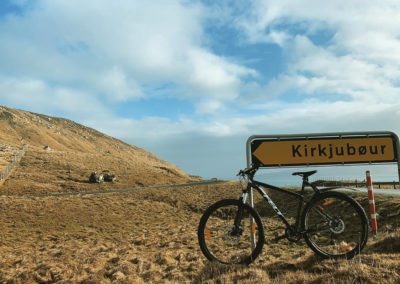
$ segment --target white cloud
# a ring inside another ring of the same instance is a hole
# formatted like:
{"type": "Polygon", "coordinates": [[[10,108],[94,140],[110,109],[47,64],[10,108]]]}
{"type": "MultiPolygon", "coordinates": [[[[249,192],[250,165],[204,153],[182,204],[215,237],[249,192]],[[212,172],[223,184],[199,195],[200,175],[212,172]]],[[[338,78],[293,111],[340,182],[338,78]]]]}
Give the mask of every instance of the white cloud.
{"type": "Polygon", "coordinates": [[[231,63],[224,59],[204,50],[198,49],[192,49],[188,55],[188,60],[190,63],[190,71],[188,68],[188,87],[193,91],[205,97],[210,97],[214,99],[225,99],[232,100],[236,98],[242,84],[240,77],[256,76],[256,71],[231,63]]]}
{"type": "Polygon", "coordinates": [[[400,127],[397,123],[400,119],[400,104],[382,103],[371,103],[367,101],[349,102],[321,102],[313,98],[300,103],[284,103],[275,100],[265,104],[258,104],[248,105],[248,110],[254,114],[246,117],[234,116],[211,117],[212,119],[201,121],[183,117],[177,120],[160,117],[149,117],[139,120],[129,119],[109,118],[105,121],[100,123],[106,133],[134,141],[152,141],[156,140],[162,143],[170,139],[185,139],[185,137],[236,137],[240,136],[245,139],[249,136],[255,134],[273,134],[322,132],[367,131],[374,130],[379,131],[388,130],[400,133],[400,127]]]}
{"type": "Polygon", "coordinates": [[[99,90],[100,92],[104,92],[107,97],[110,101],[125,101],[134,98],[139,98],[143,96],[143,94],[137,82],[133,79],[128,79],[126,74],[120,67],[115,66],[109,70],[101,77],[95,82],[100,87],[99,90]]]}
{"type": "Polygon", "coordinates": [[[213,114],[217,113],[217,112],[225,109],[224,105],[219,101],[215,100],[206,100],[208,101],[203,101],[197,104],[196,105],[196,113],[201,114],[213,114]]]}
{"type": "Polygon", "coordinates": [[[321,94],[326,97],[331,96],[334,94],[341,96],[345,95],[354,100],[368,100],[371,102],[389,102],[394,103],[399,102],[400,96],[400,89],[397,83],[394,79],[400,74],[398,70],[391,69],[387,70],[386,67],[366,60],[357,59],[357,57],[354,53],[341,56],[335,54],[329,50],[315,45],[305,37],[301,36],[297,36],[294,41],[288,52],[290,54],[289,67],[286,74],[282,74],[272,80],[254,96],[264,98],[266,94],[273,96],[278,96],[288,91],[296,91],[305,94],[321,94]]]}
{"type": "Polygon", "coordinates": [[[291,103],[273,102],[271,107],[271,104],[262,105],[258,104],[252,106],[252,109],[260,111],[265,110],[268,114],[255,117],[249,120],[248,129],[257,130],[261,133],[266,133],[261,129],[268,129],[268,131],[279,133],[296,133],[348,131],[392,130],[390,131],[400,132],[400,126],[396,123],[400,118],[400,111],[397,110],[400,104],[380,103],[371,103],[367,101],[349,102],[321,102],[317,100],[307,100],[301,103],[291,103]]]}
{"type": "Polygon", "coordinates": [[[84,93],[76,89],[62,87],[50,86],[41,80],[27,78],[25,79],[0,77],[0,96],[1,102],[7,105],[34,111],[41,112],[51,115],[57,115],[57,112],[68,113],[78,119],[91,116],[98,116],[99,112],[103,116],[110,116],[110,111],[100,102],[96,96],[86,92],[84,93]]]}
{"type": "Polygon", "coordinates": [[[235,22],[238,29],[242,30],[247,37],[248,42],[274,42],[282,47],[287,59],[285,71],[275,77],[265,86],[254,92],[252,96],[262,100],[271,96],[277,96],[289,92],[307,95],[318,95],[330,100],[339,100],[345,97],[352,100],[368,100],[372,103],[377,102],[398,103],[400,99],[400,86],[399,81],[400,71],[400,19],[398,15],[400,11],[400,5],[395,1],[382,1],[378,3],[367,1],[354,1],[350,3],[343,1],[324,2],[318,1],[278,1],[261,0],[252,2],[252,9],[243,15],[235,22]],[[310,39],[325,31],[329,31],[333,36],[321,45],[316,44],[310,39]],[[270,40],[270,34],[277,31],[285,34],[284,40],[270,40]]]}
{"type": "Polygon", "coordinates": [[[242,83],[241,79],[255,72],[212,53],[204,47],[204,37],[202,23],[205,11],[200,4],[182,2],[177,0],[171,1],[109,1],[103,0],[82,2],[77,0],[63,1],[39,0],[35,8],[26,11],[23,16],[9,15],[0,24],[0,34],[2,41],[0,48],[0,75],[16,74],[25,78],[40,78],[45,81],[49,81],[68,87],[80,88],[81,91],[95,89],[110,101],[123,101],[135,99],[145,96],[149,86],[155,89],[165,84],[172,84],[176,86],[176,92],[179,96],[192,101],[204,96],[211,97],[222,101],[236,99],[242,83]]]}

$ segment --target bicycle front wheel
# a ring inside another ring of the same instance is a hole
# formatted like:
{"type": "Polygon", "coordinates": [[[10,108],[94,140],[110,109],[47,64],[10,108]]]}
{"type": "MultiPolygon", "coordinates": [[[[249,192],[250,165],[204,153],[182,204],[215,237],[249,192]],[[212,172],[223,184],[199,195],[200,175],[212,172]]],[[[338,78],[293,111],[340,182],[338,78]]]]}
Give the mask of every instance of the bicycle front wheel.
{"type": "Polygon", "coordinates": [[[262,222],[260,216],[253,208],[234,199],[225,199],[214,204],[207,209],[200,220],[198,231],[198,238],[200,247],[205,256],[211,261],[216,261],[225,264],[250,264],[258,256],[262,249],[264,242],[264,234],[262,222]],[[255,246],[252,246],[252,236],[254,236],[255,246]]]}
{"type": "Polygon", "coordinates": [[[308,204],[303,213],[302,220],[302,225],[305,233],[304,237],[306,242],[311,249],[319,255],[325,258],[345,258],[350,259],[360,252],[366,244],[368,236],[368,221],[365,212],[359,203],[349,196],[340,192],[326,192],[319,195],[308,204]]]}

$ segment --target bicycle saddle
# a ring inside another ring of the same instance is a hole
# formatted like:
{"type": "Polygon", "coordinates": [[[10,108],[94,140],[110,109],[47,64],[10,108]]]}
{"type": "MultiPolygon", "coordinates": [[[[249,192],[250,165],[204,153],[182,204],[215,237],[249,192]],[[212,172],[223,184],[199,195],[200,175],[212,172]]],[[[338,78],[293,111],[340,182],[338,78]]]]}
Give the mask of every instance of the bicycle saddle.
{"type": "Polygon", "coordinates": [[[302,178],[306,178],[316,173],[318,171],[316,170],[312,170],[314,171],[299,172],[295,172],[291,174],[294,175],[298,175],[304,177],[302,178]]]}

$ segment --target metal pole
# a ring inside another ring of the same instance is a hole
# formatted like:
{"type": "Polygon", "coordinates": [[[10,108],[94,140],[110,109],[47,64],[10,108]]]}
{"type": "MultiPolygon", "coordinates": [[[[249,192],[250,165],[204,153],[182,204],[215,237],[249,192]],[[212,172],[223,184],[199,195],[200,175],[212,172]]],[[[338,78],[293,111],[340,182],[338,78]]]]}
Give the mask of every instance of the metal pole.
{"type": "MultiPolygon", "coordinates": [[[[256,245],[255,235],[254,233],[253,226],[254,220],[250,215],[250,227],[251,245],[252,251],[255,249],[256,245]]],[[[248,140],[246,144],[246,152],[247,168],[251,167],[251,149],[250,140],[248,140]]],[[[254,207],[253,190],[250,188],[248,203],[253,209],[254,207]]]]}
{"type": "MultiPolygon", "coordinates": [[[[252,216],[250,214],[250,226],[251,240],[251,244],[252,252],[255,249],[256,245],[255,236],[255,232],[253,227],[254,225],[254,220],[252,216]]],[[[250,189],[249,198],[249,205],[253,208],[254,208],[253,191],[254,190],[250,189]]]]}
{"type": "Polygon", "coordinates": [[[399,190],[400,188],[400,161],[398,164],[398,173],[399,183],[398,181],[399,185],[399,190]]]}
{"type": "Polygon", "coordinates": [[[400,144],[399,137],[394,133],[392,133],[392,136],[394,140],[395,148],[397,156],[396,159],[397,157],[398,172],[398,176],[399,180],[398,181],[400,187],[400,144]]]}

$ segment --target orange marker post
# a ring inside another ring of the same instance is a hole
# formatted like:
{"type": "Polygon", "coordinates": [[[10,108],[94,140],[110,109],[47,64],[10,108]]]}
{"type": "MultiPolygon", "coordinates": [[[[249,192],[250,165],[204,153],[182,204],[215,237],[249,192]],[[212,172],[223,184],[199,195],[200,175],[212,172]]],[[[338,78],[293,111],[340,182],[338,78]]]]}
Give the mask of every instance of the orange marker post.
{"type": "Polygon", "coordinates": [[[374,194],[373,190],[372,179],[370,173],[370,171],[366,171],[366,179],[368,191],[369,204],[370,208],[371,220],[371,226],[373,231],[376,236],[377,234],[377,224],[376,215],[377,217],[374,199],[374,194]]]}

